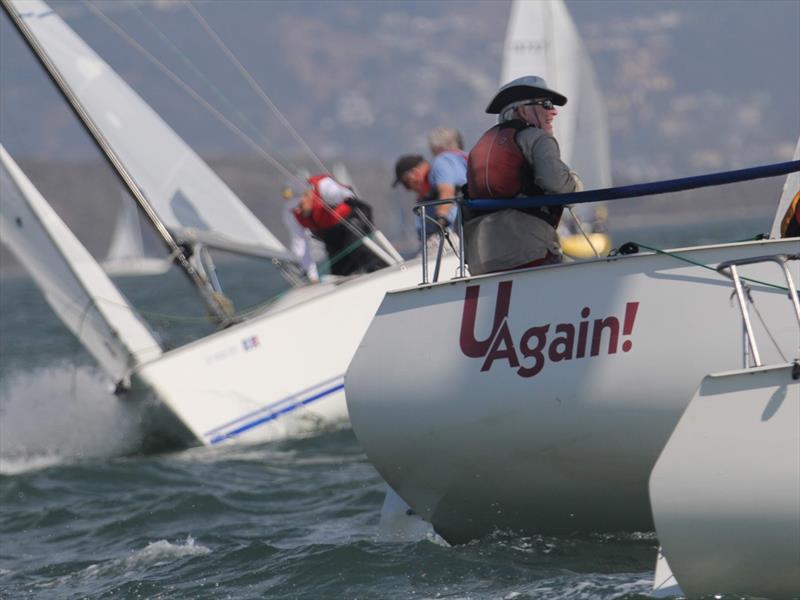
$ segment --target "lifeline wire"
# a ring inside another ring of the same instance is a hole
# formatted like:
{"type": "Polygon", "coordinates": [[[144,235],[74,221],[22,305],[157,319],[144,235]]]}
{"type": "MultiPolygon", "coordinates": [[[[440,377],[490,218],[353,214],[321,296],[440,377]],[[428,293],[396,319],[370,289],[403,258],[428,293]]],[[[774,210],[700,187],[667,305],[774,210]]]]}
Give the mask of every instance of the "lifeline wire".
{"type": "MultiPolygon", "coordinates": [[[[642,248],[679,260],[716,272],[716,269],[704,264],[685,257],[673,252],[649,246],[633,241],[633,243],[642,248]]],[[[774,288],[788,293],[788,287],[783,286],[762,281],[746,277],[741,277],[742,280],[752,283],[774,288]]]]}

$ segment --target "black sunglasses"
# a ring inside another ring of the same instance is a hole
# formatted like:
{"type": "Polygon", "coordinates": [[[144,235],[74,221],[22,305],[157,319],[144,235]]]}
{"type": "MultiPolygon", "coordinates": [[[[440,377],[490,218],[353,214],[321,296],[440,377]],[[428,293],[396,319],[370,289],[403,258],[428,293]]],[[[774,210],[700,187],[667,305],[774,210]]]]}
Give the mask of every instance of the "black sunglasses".
{"type": "Polygon", "coordinates": [[[555,107],[551,99],[544,99],[542,100],[537,100],[529,102],[523,105],[537,105],[542,106],[546,110],[553,110],[555,107]]]}

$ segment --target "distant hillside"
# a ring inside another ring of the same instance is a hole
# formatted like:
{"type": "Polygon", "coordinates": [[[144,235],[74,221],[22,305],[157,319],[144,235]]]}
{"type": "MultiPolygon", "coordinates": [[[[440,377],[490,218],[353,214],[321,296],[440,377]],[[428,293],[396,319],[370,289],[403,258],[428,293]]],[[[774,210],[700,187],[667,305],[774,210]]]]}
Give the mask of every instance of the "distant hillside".
{"type": "MultiPolygon", "coordinates": [[[[278,2],[249,0],[193,3],[293,126],[321,157],[380,163],[387,170],[400,153],[425,150],[425,133],[438,124],[460,127],[470,144],[493,120],[482,112],[496,88],[509,9],[508,1],[324,1],[278,2]]],[[[648,2],[567,0],[568,5],[591,53],[608,108],[615,178],[640,181],[788,160],[800,130],[800,1],[737,1],[648,2]]],[[[273,155],[281,159],[301,153],[298,143],[180,2],[147,3],[120,1],[93,4],[273,155]]],[[[0,21],[0,128],[3,142],[15,156],[56,158],[93,156],[72,118],[2,14],[0,21]]],[[[203,155],[244,156],[252,151],[78,1],[61,0],[52,6],[203,155]]]]}

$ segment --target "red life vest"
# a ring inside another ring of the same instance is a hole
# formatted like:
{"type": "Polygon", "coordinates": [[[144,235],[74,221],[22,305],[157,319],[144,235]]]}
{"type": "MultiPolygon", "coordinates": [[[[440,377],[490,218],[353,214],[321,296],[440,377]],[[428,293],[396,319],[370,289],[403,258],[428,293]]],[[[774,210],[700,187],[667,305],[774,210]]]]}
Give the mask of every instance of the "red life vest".
{"type": "Polygon", "coordinates": [[[473,198],[511,198],[520,194],[531,195],[539,195],[543,191],[533,184],[533,175],[532,170],[516,141],[516,134],[530,125],[523,121],[515,119],[495,126],[486,131],[469,153],[467,161],[469,195],[473,198]]]}
{"type": "MultiPolygon", "coordinates": [[[[512,198],[519,195],[530,196],[543,195],[544,191],[534,183],[534,175],[533,170],[516,141],[517,134],[531,125],[521,120],[515,119],[494,126],[486,131],[469,153],[467,163],[468,195],[472,198],[512,198]]],[[[519,210],[545,220],[554,227],[558,226],[563,210],[561,206],[521,208],[519,210]]],[[[469,220],[490,211],[478,211],[473,209],[465,211],[465,219],[469,220]]]]}
{"type": "Polygon", "coordinates": [[[312,186],[314,193],[310,215],[306,216],[297,207],[293,211],[295,216],[300,225],[308,229],[313,233],[318,233],[322,231],[338,225],[341,221],[350,216],[352,210],[351,206],[343,202],[333,207],[325,204],[320,191],[319,185],[322,180],[331,176],[326,174],[320,174],[309,178],[308,181],[312,186]]]}

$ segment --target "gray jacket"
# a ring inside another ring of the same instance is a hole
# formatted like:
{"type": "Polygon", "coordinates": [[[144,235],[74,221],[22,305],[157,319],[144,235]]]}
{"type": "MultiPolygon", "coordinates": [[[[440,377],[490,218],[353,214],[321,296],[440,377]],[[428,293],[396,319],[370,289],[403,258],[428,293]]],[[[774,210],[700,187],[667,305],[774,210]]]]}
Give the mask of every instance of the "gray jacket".
{"type": "MultiPolygon", "coordinates": [[[[561,252],[556,231],[549,223],[534,216],[513,209],[509,209],[476,217],[465,224],[465,249],[467,262],[473,275],[509,269],[535,261],[560,262],[561,252]]],[[[533,169],[535,184],[547,194],[558,194],[579,191],[582,187],[578,178],[561,159],[558,143],[554,137],[538,128],[528,127],[517,133],[516,140],[524,156],[533,169]]]]}
{"type": "Polygon", "coordinates": [[[519,132],[516,137],[516,141],[528,163],[533,168],[535,184],[547,194],[554,194],[569,193],[575,191],[578,184],[576,179],[570,171],[569,167],[561,160],[558,143],[554,137],[540,129],[532,127],[527,127],[519,132]]]}

